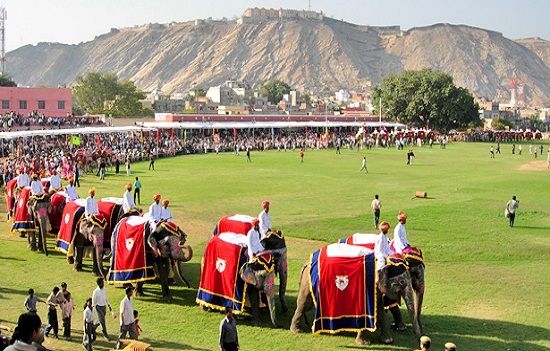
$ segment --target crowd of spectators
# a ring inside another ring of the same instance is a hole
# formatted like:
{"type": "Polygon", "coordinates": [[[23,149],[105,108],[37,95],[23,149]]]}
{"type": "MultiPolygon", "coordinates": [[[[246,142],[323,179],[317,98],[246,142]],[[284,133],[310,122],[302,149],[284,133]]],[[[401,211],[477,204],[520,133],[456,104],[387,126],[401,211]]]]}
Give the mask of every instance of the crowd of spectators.
{"type": "Polygon", "coordinates": [[[9,131],[54,128],[70,128],[93,125],[104,125],[99,118],[77,117],[70,115],[63,117],[49,117],[37,111],[33,111],[27,115],[11,112],[0,115],[0,131],[9,131]]]}

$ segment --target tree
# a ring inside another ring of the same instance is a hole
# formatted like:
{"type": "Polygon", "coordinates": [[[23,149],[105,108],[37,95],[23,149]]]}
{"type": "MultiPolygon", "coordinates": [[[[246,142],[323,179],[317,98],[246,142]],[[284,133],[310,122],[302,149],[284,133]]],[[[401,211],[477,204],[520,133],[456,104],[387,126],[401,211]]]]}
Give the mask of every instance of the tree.
{"type": "Polygon", "coordinates": [[[478,111],[479,107],[474,101],[473,97],[467,89],[454,86],[452,77],[444,73],[427,69],[416,71],[404,71],[396,75],[390,75],[383,79],[379,86],[375,87],[373,93],[373,101],[376,112],[378,111],[380,98],[382,98],[382,109],[389,115],[396,118],[399,122],[418,127],[427,127],[444,132],[454,129],[461,129],[475,127],[481,125],[478,111]]]}
{"type": "Polygon", "coordinates": [[[151,109],[144,109],[140,101],[145,98],[145,94],[136,87],[133,82],[128,80],[118,81],[118,77],[115,73],[95,72],[89,72],[84,76],[78,76],[73,87],[73,94],[76,106],[85,112],[93,114],[109,114],[116,117],[123,116],[147,116],[153,113],[151,109]]]}
{"type": "Polygon", "coordinates": [[[277,104],[283,99],[283,95],[289,93],[291,88],[288,84],[280,80],[269,80],[262,83],[259,89],[260,95],[267,97],[268,101],[273,104],[277,104]]]}
{"type": "Polygon", "coordinates": [[[306,105],[310,105],[312,100],[310,93],[306,92],[303,92],[302,95],[302,100],[306,105]]]}
{"type": "Polygon", "coordinates": [[[491,127],[496,130],[506,130],[508,126],[509,129],[512,125],[511,122],[505,119],[498,118],[494,118],[491,123],[491,127]]]}
{"type": "Polygon", "coordinates": [[[17,85],[8,74],[4,73],[0,74],[0,86],[7,87],[16,87],[17,85]]]}

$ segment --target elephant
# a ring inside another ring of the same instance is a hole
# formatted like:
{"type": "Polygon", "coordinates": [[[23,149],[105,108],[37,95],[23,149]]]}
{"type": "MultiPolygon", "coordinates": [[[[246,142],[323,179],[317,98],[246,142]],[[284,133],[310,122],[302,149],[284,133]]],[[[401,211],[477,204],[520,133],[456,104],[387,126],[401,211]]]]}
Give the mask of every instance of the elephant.
{"type": "Polygon", "coordinates": [[[421,250],[415,247],[411,247],[403,253],[403,257],[407,263],[411,277],[412,282],[412,286],[414,293],[414,298],[415,316],[418,323],[421,328],[421,320],[420,320],[424,294],[425,290],[425,282],[424,277],[425,265],[423,261],[423,255],[421,250]]]}
{"type": "Polygon", "coordinates": [[[100,277],[105,277],[105,273],[103,267],[104,232],[107,224],[105,217],[100,214],[96,215],[92,215],[89,219],[82,218],[78,224],[78,228],[73,241],[75,254],[74,261],[74,271],[82,271],[82,264],[85,246],[93,245],[93,274],[100,277]]]}
{"type": "Polygon", "coordinates": [[[28,237],[29,245],[32,251],[42,251],[47,256],[48,254],[46,236],[49,230],[50,220],[49,222],[48,213],[50,209],[50,204],[49,197],[44,195],[42,198],[38,198],[32,197],[29,199],[28,206],[29,213],[31,213],[34,220],[36,231],[30,231],[28,237]],[[38,247],[36,240],[37,233],[38,235],[38,247]]]}
{"type": "Polygon", "coordinates": [[[275,301],[275,290],[274,286],[275,282],[275,265],[273,256],[269,254],[265,254],[270,258],[266,259],[263,256],[258,258],[256,262],[244,264],[239,271],[240,278],[247,284],[247,295],[249,299],[255,324],[259,325],[260,323],[259,311],[260,295],[260,291],[265,294],[272,324],[277,328],[278,324],[276,316],[275,301]],[[264,264],[257,263],[262,260],[266,260],[264,264]]]}
{"type": "Polygon", "coordinates": [[[240,278],[247,284],[247,293],[252,309],[252,314],[256,324],[260,321],[259,314],[260,292],[264,293],[266,297],[271,319],[273,326],[278,327],[275,309],[275,277],[279,274],[279,300],[281,304],[282,311],[285,312],[289,309],[286,300],[287,272],[288,266],[285,239],[280,231],[275,232],[273,231],[267,233],[261,243],[264,248],[267,259],[262,255],[257,260],[264,263],[256,264],[245,264],[239,271],[240,278]]]}
{"type": "MultiPolygon", "coordinates": [[[[180,228],[172,222],[159,222],[153,232],[146,238],[148,247],[153,251],[154,263],[162,289],[163,297],[163,301],[170,302],[171,300],[169,285],[169,278],[170,270],[173,264],[176,272],[180,279],[189,286],[188,282],[183,275],[181,264],[190,261],[193,256],[193,251],[191,246],[186,244],[187,234],[180,228]]],[[[136,296],[143,295],[143,282],[137,283],[136,296]]],[[[110,247],[115,247],[113,242],[110,247]]]]}
{"type": "MultiPolygon", "coordinates": [[[[378,272],[378,280],[376,284],[377,306],[377,317],[376,326],[380,331],[380,342],[387,344],[392,343],[393,339],[390,333],[388,321],[381,298],[384,296],[392,300],[397,300],[401,297],[403,297],[412,320],[416,335],[419,339],[421,335],[421,329],[415,316],[414,299],[410,273],[405,265],[387,265],[378,272]]],[[[311,263],[307,262],[303,267],[301,276],[296,309],[290,327],[291,332],[296,333],[301,331],[300,323],[306,312],[314,307],[313,300],[310,291],[309,272],[310,274],[311,263]]],[[[357,333],[355,342],[360,345],[366,345],[370,343],[367,339],[368,331],[364,330],[357,333]]]]}

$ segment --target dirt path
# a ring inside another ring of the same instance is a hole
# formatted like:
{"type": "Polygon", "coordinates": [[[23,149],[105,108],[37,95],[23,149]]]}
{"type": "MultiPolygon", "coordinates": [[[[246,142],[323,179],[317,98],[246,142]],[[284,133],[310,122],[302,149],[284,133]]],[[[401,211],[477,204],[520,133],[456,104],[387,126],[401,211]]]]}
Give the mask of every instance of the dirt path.
{"type": "Polygon", "coordinates": [[[542,160],[538,161],[532,161],[528,163],[522,164],[518,169],[521,171],[543,171],[548,170],[548,163],[545,161],[542,160]]]}

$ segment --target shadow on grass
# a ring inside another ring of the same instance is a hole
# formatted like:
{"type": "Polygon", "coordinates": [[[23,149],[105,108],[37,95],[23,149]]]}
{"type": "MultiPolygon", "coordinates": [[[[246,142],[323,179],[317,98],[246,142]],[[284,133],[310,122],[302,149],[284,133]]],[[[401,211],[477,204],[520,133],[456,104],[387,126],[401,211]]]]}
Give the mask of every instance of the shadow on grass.
{"type": "Polygon", "coordinates": [[[210,351],[210,349],[200,348],[195,347],[190,345],[176,342],[168,341],[164,341],[154,340],[147,338],[143,338],[139,340],[152,345],[150,346],[153,350],[157,348],[162,348],[172,350],[187,350],[206,351],[210,351]]]}
{"type": "Polygon", "coordinates": [[[28,294],[28,290],[16,289],[8,288],[4,287],[0,287],[0,299],[4,299],[5,297],[2,295],[6,294],[19,295],[23,296],[27,296],[28,294]]]}
{"type": "Polygon", "coordinates": [[[514,225],[514,228],[518,228],[534,230],[550,230],[550,227],[544,227],[532,226],[528,226],[514,225]]]}

